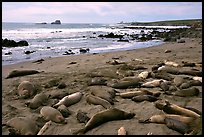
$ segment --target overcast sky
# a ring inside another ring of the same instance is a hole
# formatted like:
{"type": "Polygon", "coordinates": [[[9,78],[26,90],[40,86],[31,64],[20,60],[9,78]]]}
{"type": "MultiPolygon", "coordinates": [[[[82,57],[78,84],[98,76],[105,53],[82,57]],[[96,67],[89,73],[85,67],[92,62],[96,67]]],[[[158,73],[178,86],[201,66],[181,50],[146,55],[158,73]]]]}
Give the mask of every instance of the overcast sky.
{"type": "Polygon", "coordinates": [[[159,21],[163,20],[198,19],[202,19],[202,2],[2,2],[2,22],[34,22],[32,23],[40,22],[45,22],[49,23],[54,21],[58,19],[63,23],[117,23],[122,21],[125,22],[133,22],[139,21],[137,22],[159,21]]]}

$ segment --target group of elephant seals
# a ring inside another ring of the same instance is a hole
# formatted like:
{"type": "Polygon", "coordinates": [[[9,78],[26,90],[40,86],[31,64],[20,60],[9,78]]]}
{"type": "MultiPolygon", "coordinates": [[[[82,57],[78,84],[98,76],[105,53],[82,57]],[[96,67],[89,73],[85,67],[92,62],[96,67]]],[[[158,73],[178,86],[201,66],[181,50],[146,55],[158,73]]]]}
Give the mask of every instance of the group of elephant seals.
{"type": "Polygon", "coordinates": [[[106,100],[102,98],[101,98],[90,94],[86,96],[86,100],[89,104],[100,105],[107,109],[112,108],[112,105],[110,104],[111,103],[106,100]]]}
{"type": "Polygon", "coordinates": [[[49,121],[50,120],[54,122],[59,123],[66,124],[67,122],[66,123],[65,119],[61,113],[56,109],[52,107],[48,106],[45,106],[41,108],[40,113],[42,115],[46,121],[49,121]]]}
{"type": "Polygon", "coordinates": [[[104,123],[109,121],[120,120],[130,119],[134,117],[136,115],[133,113],[129,113],[119,109],[115,108],[110,108],[112,109],[107,109],[98,113],[91,117],[91,118],[86,124],[84,128],[80,129],[72,134],[83,134],[92,129],[104,123]]]}
{"type": "Polygon", "coordinates": [[[10,72],[6,78],[6,79],[16,77],[22,76],[36,74],[41,72],[34,70],[14,70],[10,72]]]}
{"type": "Polygon", "coordinates": [[[22,81],[19,85],[17,89],[17,92],[20,98],[24,98],[25,99],[30,97],[34,95],[35,93],[35,89],[33,84],[29,81],[22,81]]]}
{"type": "Polygon", "coordinates": [[[36,94],[32,100],[25,103],[28,107],[32,109],[36,109],[42,105],[46,105],[45,104],[48,100],[48,99],[47,95],[43,93],[38,93],[40,94],[36,94]]]}
{"type": "Polygon", "coordinates": [[[25,135],[36,135],[38,131],[38,128],[34,120],[28,117],[15,117],[11,119],[6,123],[6,125],[11,127],[15,129],[10,131],[14,131],[16,133],[11,133],[9,134],[25,135]]]}
{"type": "Polygon", "coordinates": [[[67,107],[72,105],[80,101],[82,97],[83,94],[81,92],[78,92],[71,94],[67,96],[66,96],[59,101],[59,102],[52,107],[56,108],[61,105],[63,104],[67,107]]]}

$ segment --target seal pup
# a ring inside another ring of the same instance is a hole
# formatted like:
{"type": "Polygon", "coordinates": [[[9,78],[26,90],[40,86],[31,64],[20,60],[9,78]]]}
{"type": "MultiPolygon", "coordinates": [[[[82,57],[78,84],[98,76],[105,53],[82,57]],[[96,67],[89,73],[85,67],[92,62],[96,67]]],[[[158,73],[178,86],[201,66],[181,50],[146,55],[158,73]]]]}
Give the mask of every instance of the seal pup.
{"type": "Polygon", "coordinates": [[[17,88],[18,96],[19,94],[20,98],[24,98],[25,99],[31,97],[33,94],[34,96],[35,89],[33,84],[29,81],[22,81],[17,88]]]}
{"type": "Polygon", "coordinates": [[[14,70],[10,72],[6,78],[6,79],[16,77],[22,76],[36,74],[41,72],[34,70],[14,70]]]}
{"type": "Polygon", "coordinates": [[[153,95],[153,93],[145,89],[140,89],[140,90],[125,92],[121,93],[117,93],[115,94],[123,98],[131,98],[135,96],[142,95],[153,95]]]}
{"type": "Polygon", "coordinates": [[[6,125],[11,127],[14,128],[17,133],[17,134],[24,135],[36,135],[38,131],[38,128],[35,122],[32,118],[26,117],[15,117],[11,119],[6,123],[6,125]]]}
{"type": "Polygon", "coordinates": [[[134,117],[135,115],[135,113],[129,113],[119,109],[115,108],[110,108],[112,109],[107,109],[96,114],[91,117],[91,118],[86,124],[84,128],[80,129],[72,134],[84,134],[88,131],[94,128],[99,126],[104,123],[109,121],[120,120],[130,119],[134,117]]]}
{"type": "Polygon", "coordinates": [[[164,60],[164,64],[170,66],[177,67],[181,66],[179,64],[171,61],[164,60]]]}
{"type": "Polygon", "coordinates": [[[131,100],[136,102],[140,102],[145,101],[153,102],[158,100],[158,98],[152,95],[137,95],[139,96],[134,96],[131,100]]]}
{"type": "Polygon", "coordinates": [[[55,108],[56,108],[61,105],[63,104],[67,107],[79,102],[81,99],[83,94],[80,92],[76,92],[74,93],[69,95],[62,98],[58,103],[53,106],[55,108]]]}
{"type": "Polygon", "coordinates": [[[52,107],[48,106],[45,106],[41,108],[40,113],[42,115],[46,121],[49,121],[50,120],[54,122],[59,123],[66,124],[67,122],[66,123],[65,119],[61,113],[56,109],[52,107]]]}
{"type": "Polygon", "coordinates": [[[112,105],[110,104],[111,103],[106,100],[96,96],[94,96],[90,94],[88,95],[87,95],[86,99],[87,103],[96,105],[100,105],[107,109],[112,108],[112,105]]]}
{"type": "Polygon", "coordinates": [[[120,127],[118,130],[118,135],[127,135],[127,132],[124,127],[120,127]]]}
{"type": "Polygon", "coordinates": [[[142,84],[141,87],[151,88],[160,86],[160,85],[163,80],[153,80],[142,84]]]}
{"type": "Polygon", "coordinates": [[[38,93],[40,94],[36,94],[32,100],[25,103],[29,108],[34,109],[35,109],[41,106],[41,105],[45,105],[45,104],[48,100],[48,99],[47,95],[43,93],[38,93]]]}

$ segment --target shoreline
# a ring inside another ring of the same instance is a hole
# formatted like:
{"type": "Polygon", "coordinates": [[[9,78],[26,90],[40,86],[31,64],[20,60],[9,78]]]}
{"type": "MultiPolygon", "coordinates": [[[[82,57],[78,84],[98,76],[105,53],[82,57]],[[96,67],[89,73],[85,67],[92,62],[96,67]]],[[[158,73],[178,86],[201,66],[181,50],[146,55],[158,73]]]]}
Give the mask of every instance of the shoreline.
{"type": "MultiPolygon", "coordinates": [[[[115,59],[120,62],[124,62],[129,65],[135,66],[140,65],[146,67],[146,71],[151,71],[152,66],[165,61],[166,60],[175,62],[182,65],[182,61],[189,62],[198,63],[202,62],[202,38],[185,38],[185,43],[167,42],[161,45],[125,51],[121,51],[93,54],[83,54],[75,56],[69,56],[50,58],[43,58],[42,63],[31,63],[34,61],[28,61],[16,64],[2,66],[2,124],[14,117],[23,116],[29,116],[34,118],[38,117],[42,105],[38,109],[32,110],[25,106],[25,102],[31,99],[16,99],[17,95],[15,93],[20,82],[24,80],[30,81],[38,85],[45,94],[60,93],[66,92],[70,94],[80,91],[83,92],[90,93],[92,86],[87,86],[87,82],[91,79],[88,74],[98,71],[104,71],[104,75],[109,76],[109,73],[118,69],[121,65],[113,65],[109,63],[115,59]],[[4,79],[13,69],[32,69],[45,72],[41,73],[8,79],[4,79]],[[64,89],[58,89],[56,86],[48,88],[43,87],[51,80],[55,80],[59,79],[67,85],[64,89]],[[167,49],[171,52],[164,53],[167,49]]],[[[130,112],[134,112],[136,115],[133,119],[108,122],[89,131],[84,135],[116,135],[118,130],[122,125],[127,131],[128,135],[146,135],[151,132],[154,135],[180,135],[182,134],[167,127],[163,124],[157,124],[153,123],[149,124],[142,124],[137,121],[140,119],[145,119],[157,114],[163,114],[161,110],[155,108],[154,103],[146,101],[138,103],[131,101],[131,99],[123,99],[117,96],[115,100],[119,101],[114,103],[114,107],[130,112]]],[[[67,124],[63,125],[57,124],[53,122],[51,126],[45,131],[44,135],[72,135],[71,130],[78,129],[84,127],[84,123],[79,123],[75,116],[78,110],[82,110],[84,112],[90,117],[99,112],[106,109],[99,105],[88,104],[85,97],[81,97],[83,98],[77,103],[71,106],[67,107],[74,114],[72,114],[66,118],[67,124]]],[[[172,103],[183,106],[190,106],[202,112],[202,95],[191,97],[184,97],[172,96],[161,94],[161,98],[167,99],[172,103]]],[[[185,69],[196,69],[202,71],[202,66],[197,67],[185,67],[185,69]]],[[[8,129],[2,126],[2,134],[8,134],[8,129]]],[[[148,90],[155,92],[160,91],[160,88],[148,88],[148,90]]],[[[134,77],[144,70],[139,70],[137,71],[133,71],[134,77]]],[[[107,86],[103,87],[99,86],[102,91],[112,87],[107,86]]],[[[138,89],[134,88],[132,89],[122,89],[117,91],[128,91],[138,89]]],[[[108,78],[108,81],[117,80],[122,78],[108,78]]],[[[196,86],[200,91],[202,94],[202,86],[196,86]]],[[[150,79],[146,79],[146,81],[150,81],[150,79]]]]}

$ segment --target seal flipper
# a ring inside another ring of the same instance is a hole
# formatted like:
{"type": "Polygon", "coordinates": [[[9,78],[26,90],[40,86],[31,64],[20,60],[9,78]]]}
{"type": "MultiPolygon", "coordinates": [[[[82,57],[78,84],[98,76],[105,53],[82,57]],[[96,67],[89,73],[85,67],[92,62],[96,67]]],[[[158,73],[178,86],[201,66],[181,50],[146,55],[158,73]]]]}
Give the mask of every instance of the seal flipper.
{"type": "Polygon", "coordinates": [[[182,123],[182,122],[175,119],[169,118],[165,118],[164,120],[166,124],[167,127],[178,132],[182,134],[188,133],[191,129],[189,128],[191,127],[186,124],[182,123]]]}
{"type": "Polygon", "coordinates": [[[70,131],[72,132],[73,135],[78,135],[86,133],[85,132],[85,128],[82,128],[76,131],[72,131],[74,132],[70,131]]]}

